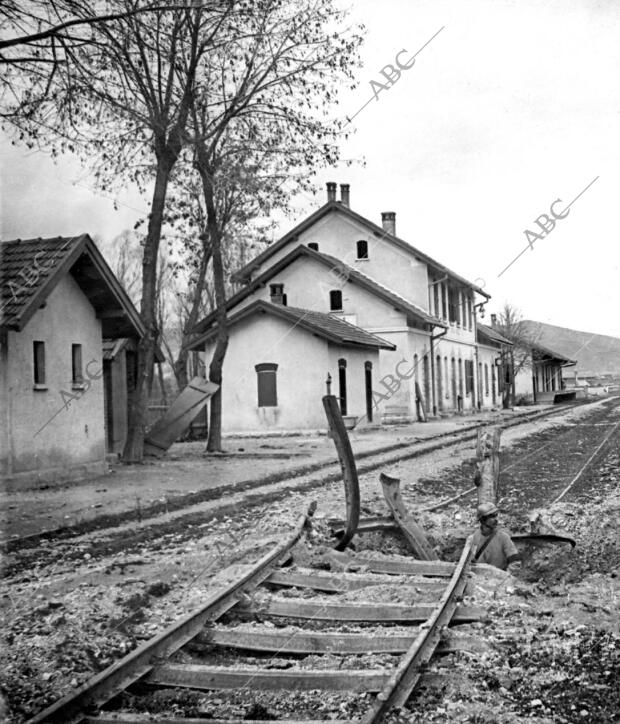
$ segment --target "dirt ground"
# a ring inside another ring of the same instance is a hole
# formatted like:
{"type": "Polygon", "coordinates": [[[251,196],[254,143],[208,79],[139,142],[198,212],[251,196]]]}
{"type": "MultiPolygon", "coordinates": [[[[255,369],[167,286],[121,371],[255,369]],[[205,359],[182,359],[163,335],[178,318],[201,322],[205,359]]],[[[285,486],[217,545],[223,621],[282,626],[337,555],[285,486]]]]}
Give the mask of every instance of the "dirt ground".
{"type": "MultiPolygon", "coordinates": [[[[230,437],[224,439],[225,454],[204,454],[205,442],[176,443],[163,459],[148,458],[142,465],[112,465],[109,474],[82,481],[55,485],[33,483],[25,488],[0,487],[0,539],[8,540],[62,527],[83,528],[89,521],[105,518],[110,525],[116,516],[132,517],[135,521],[152,514],[161,515],[193,503],[220,497],[224,491],[250,489],[269,482],[290,481],[294,478],[307,478],[311,473],[338,469],[333,442],[325,435],[314,433],[302,436],[230,437]]],[[[374,451],[405,447],[413,443],[446,435],[477,423],[500,419],[509,421],[537,410],[552,409],[548,407],[519,407],[511,411],[495,411],[414,424],[355,430],[350,433],[351,446],[357,459],[374,451]]]]}
{"type": "MultiPolygon", "coordinates": [[[[326,483],[317,495],[293,491],[283,501],[249,507],[240,495],[231,497],[231,515],[206,521],[196,509],[170,522],[158,518],[140,528],[89,533],[69,541],[41,542],[40,546],[7,555],[0,624],[4,639],[0,661],[0,687],[5,700],[4,720],[20,723],[201,603],[206,593],[224,581],[229,566],[249,564],[280,541],[314,497],[318,499],[317,522],[344,512],[342,483],[326,483]]],[[[620,535],[620,437],[618,432],[573,494],[548,511],[560,531],[577,539],[575,550],[566,545],[523,549],[525,563],[515,577],[507,574],[476,580],[475,601],[488,607],[488,621],[469,626],[491,646],[486,653],[458,653],[437,660],[430,669],[441,683],[418,692],[393,722],[614,722],[620,710],[620,535]]],[[[502,517],[511,530],[527,530],[529,508],[543,505],[577,469],[577,459],[566,462],[566,451],[586,441],[589,445],[618,419],[616,401],[609,400],[595,406],[575,408],[557,418],[506,431],[502,438],[502,517]],[[544,479],[555,478],[545,491],[544,479]]],[[[474,528],[474,498],[466,498],[433,512],[422,509],[469,487],[473,442],[387,467],[384,472],[401,478],[408,509],[415,513],[443,558],[455,558],[466,534],[474,528]]],[[[275,718],[286,714],[275,696],[246,694],[232,699],[230,712],[242,717],[275,718]]],[[[207,713],[228,700],[222,693],[179,696],[161,692],[161,711],[207,713]]],[[[316,713],[327,718],[359,715],[365,696],[327,696],[316,713]]],[[[364,514],[386,514],[376,472],[360,476],[364,514]]],[[[396,533],[357,536],[356,548],[407,553],[403,542],[396,533]]],[[[315,706],[304,693],[298,700],[309,711],[315,706]]]]}

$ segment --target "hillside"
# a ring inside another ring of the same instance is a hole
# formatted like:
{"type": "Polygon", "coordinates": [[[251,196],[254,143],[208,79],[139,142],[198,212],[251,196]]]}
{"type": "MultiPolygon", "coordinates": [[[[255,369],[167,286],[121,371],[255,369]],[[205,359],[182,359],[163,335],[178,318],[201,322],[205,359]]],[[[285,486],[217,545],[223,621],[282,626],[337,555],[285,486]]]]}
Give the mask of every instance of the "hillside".
{"type": "Polygon", "coordinates": [[[575,369],[579,376],[611,374],[620,378],[620,338],[575,330],[542,323],[530,320],[525,320],[525,324],[531,334],[539,340],[541,344],[570,358],[577,360],[577,367],[566,369],[570,375],[575,369]]]}

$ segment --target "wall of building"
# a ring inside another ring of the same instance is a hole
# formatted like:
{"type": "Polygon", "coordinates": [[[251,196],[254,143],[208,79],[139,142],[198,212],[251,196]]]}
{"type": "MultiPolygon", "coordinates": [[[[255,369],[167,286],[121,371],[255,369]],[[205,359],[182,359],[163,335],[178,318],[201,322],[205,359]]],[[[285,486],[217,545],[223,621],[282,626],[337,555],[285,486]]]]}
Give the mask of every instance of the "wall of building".
{"type": "Polygon", "coordinates": [[[486,409],[497,406],[501,407],[502,401],[500,391],[499,369],[495,362],[500,358],[501,350],[495,347],[479,344],[478,347],[478,386],[482,408],[486,409]]]}
{"type": "Polygon", "coordinates": [[[270,301],[270,284],[283,284],[287,300],[287,306],[313,310],[325,313],[330,313],[330,302],[329,291],[338,289],[342,290],[343,310],[337,315],[356,325],[374,333],[381,334],[380,330],[396,327],[406,329],[406,315],[355,283],[346,281],[340,282],[330,274],[330,269],[319,262],[305,258],[299,258],[272,278],[265,287],[257,289],[246,299],[234,308],[233,312],[247,306],[258,299],[270,301]]]}
{"type": "Polygon", "coordinates": [[[105,465],[105,443],[103,398],[101,326],[90,303],[72,277],[66,276],[49,295],[44,307],[38,310],[21,332],[7,331],[8,350],[6,370],[7,405],[10,434],[9,449],[2,452],[4,458],[0,463],[0,469],[19,480],[43,479],[50,480],[72,477],[72,470],[104,471],[105,465]],[[90,380],[90,388],[82,392],[72,389],[72,344],[82,344],[83,376],[88,379],[87,373],[99,378],[90,380]],[[33,344],[35,340],[45,342],[45,389],[34,389],[33,344]],[[71,399],[71,395],[81,395],[81,399],[71,399]]]}
{"type": "Polygon", "coordinates": [[[10,469],[11,460],[10,455],[10,439],[9,435],[10,425],[9,410],[10,412],[10,404],[8,394],[8,344],[7,331],[0,327],[0,476],[7,475],[10,469]]]}
{"type": "MultiPolygon", "coordinates": [[[[323,339],[272,315],[258,313],[232,326],[223,372],[223,432],[310,429],[325,429],[326,419],[321,399],[326,393],[326,382],[328,371],[332,376],[332,393],[338,395],[338,359],[344,357],[347,361],[349,414],[362,415],[366,412],[363,382],[363,362],[371,360],[374,367],[378,366],[378,354],[375,350],[366,352],[331,346],[323,339]],[[263,363],[277,363],[277,407],[259,407],[256,365],[263,363]]],[[[208,367],[213,351],[213,343],[206,345],[205,354],[208,367]]]]}
{"type": "Polygon", "coordinates": [[[299,245],[307,245],[312,242],[317,243],[319,252],[331,255],[403,296],[423,309],[428,311],[428,280],[426,264],[384,238],[377,237],[362,224],[334,211],[321,219],[275,254],[259,269],[252,274],[254,278],[299,245]],[[368,245],[368,259],[357,260],[357,240],[366,240],[368,245]]]}

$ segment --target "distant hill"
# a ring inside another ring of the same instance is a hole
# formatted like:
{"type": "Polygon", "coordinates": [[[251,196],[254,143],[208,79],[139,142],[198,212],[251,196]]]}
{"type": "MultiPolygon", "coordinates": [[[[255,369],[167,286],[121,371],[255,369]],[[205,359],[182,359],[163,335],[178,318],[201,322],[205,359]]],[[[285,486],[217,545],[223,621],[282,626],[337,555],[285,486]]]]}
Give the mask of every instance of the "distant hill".
{"type": "Polygon", "coordinates": [[[620,378],[620,338],[575,330],[542,323],[525,319],[524,324],[531,335],[539,340],[541,344],[571,359],[577,360],[577,365],[566,370],[570,377],[575,369],[580,377],[609,374],[620,378]]]}

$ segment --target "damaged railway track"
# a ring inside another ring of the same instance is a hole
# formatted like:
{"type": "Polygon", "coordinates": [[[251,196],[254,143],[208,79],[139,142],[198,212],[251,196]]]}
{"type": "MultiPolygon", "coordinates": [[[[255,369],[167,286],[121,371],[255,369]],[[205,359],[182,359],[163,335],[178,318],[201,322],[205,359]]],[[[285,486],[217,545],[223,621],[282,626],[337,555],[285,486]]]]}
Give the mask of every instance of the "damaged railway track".
{"type": "MultiPolygon", "coordinates": [[[[371,724],[381,722],[391,709],[403,706],[421,677],[430,658],[437,653],[479,645],[467,639],[445,637],[448,626],[480,621],[486,612],[479,607],[461,603],[472,572],[475,549],[471,537],[466,543],[458,562],[412,560],[400,556],[362,557],[334,551],[330,554],[334,571],[310,569],[298,564],[296,550],[311,533],[313,506],[286,539],[220,590],[209,596],[202,606],[31,719],[31,724],[85,722],[96,724],[151,722],[182,723],[186,718],[148,711],[149,693],[156,689],[191,689],[202,692],[237,691],[252,697],[258,692],[273,691],[290,696],[296,692],[340,692],[357,698],[366,695],[360,715],[343,721],[371,724]],[[393,577],[398,587],[409,581],[408,591],[419,591],[425,602],[379,603],[363,599],[375,587],[385,587],[387,577],[393,577]],[[364,654],[400,656],[395,665],[354,669],[341,665],[364,654]],[[112,708],[127,689],[133,691],[133,708],[112,708]],[[248,665],[243,657],[249,653],[263,657],[264,666],[248,665]],[[320,658],[333,661],[335,655],[341,658],[338,668],[321,665],[320,658]],[[320,662],[310,668],[299,664],[300,655],[320,662]],[[228,665],[221,665],[217,654],[223,652],[228,665]],[[355,634],[341,629],[353,625],[359,629],[355,634]],[[250,629],[239,621],[254,621],[250,629]],[[286,591],[289,595],[274,595],[274,591],[286,591]],[[143,702],[137,708],[136,697],[143,702]]],[[[203,717],[191,717],[192,722],[236,721],[218,714],[219,698],[207,695],[202,704],[203,717]]],[[[294,722],[302,722],[293,704],[294,722]]]]}
{"type": "MultiPolygon", "coordinates": [[[[165,503],[158,502],[141,508],[138,512],[134,509],[129,509],[123,513],[112,515],[102,515],[75,525],[51,529],[24,536],[14,536],[0,542],[0,548],[8,553],[38,546],[43,541],[52,542],[71,539],[95,531],[113,531],[125,524],[135,522],[139,525],[157,525],[170,516],[191,516],[191,507],[213,501],[212,509],[200,511],[200,521],[204,522],[212,518],[225,516],[235,512],[238,504],[227,502],[231,496],[243,494],[244,506],[258,505],[282,499],[293,490],[300,492],[310,492],[327,483],[341,480],[341,475],[336,462],[319,462],[275,474],[256,481],[240,481],[232,485],[211,488],[198,492],[166,498],[165,503]]],[[[476,439],[479,429],[489,424],[485,422],[472,424],[457,432],[443,433],[427,440],[399,442],[389,446],[356,454],[358,474],[362,475],[399,462],[425,456],[441,450],[462,444],[476,439]]],[[[557,405],[550,409],[525,413],[511,420],[501,422],[502,429],[513,428],[558,414],[574,407],[575,403],[557,405]]]]}

